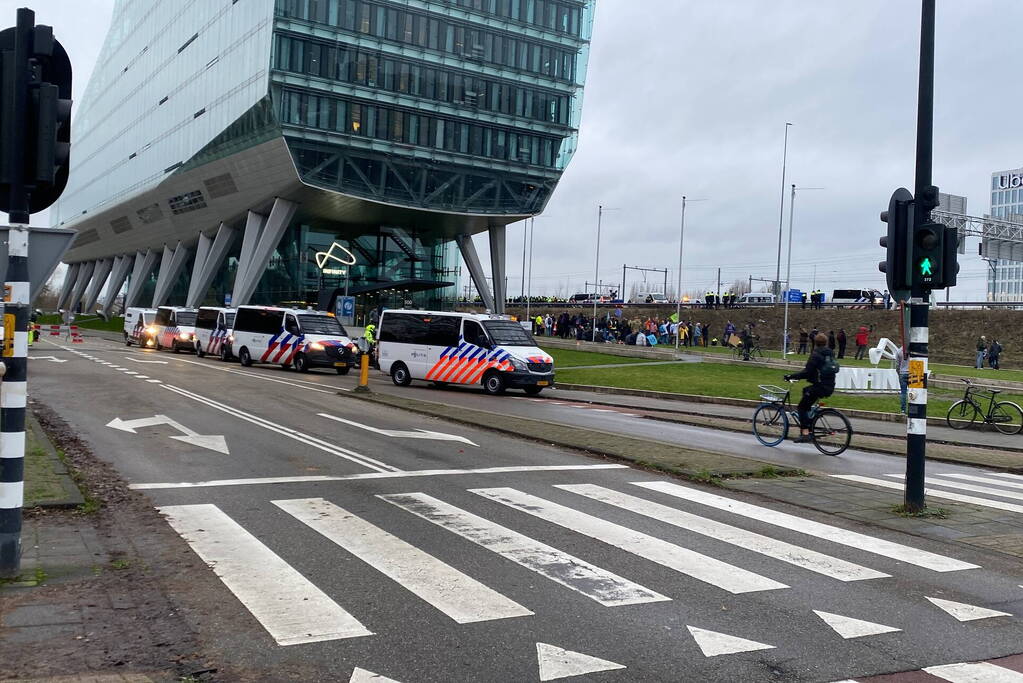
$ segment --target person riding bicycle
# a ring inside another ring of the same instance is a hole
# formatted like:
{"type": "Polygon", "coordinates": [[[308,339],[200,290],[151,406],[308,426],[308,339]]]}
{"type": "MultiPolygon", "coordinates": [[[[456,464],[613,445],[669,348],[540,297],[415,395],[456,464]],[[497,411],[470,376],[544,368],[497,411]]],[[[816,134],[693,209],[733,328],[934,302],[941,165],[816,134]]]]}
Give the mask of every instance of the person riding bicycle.
{"type": "Polygon", "coordinates": [[[835,376],[837,372],[837,364],[834,359],[833,352],[827,347],[828,339],[825,334],[817,334],[814,338],[814,349],[803,371],[785,376],[785,380],[793,380],[806,379],[811,384],[803,389],[803,395],[797,407],[800,424],[800,437],[794,440],[795,443],[805,443],[811,441],[810,432],[810,421],[809,410],[817,400],[831,396],[835,389],[835,376]]]}

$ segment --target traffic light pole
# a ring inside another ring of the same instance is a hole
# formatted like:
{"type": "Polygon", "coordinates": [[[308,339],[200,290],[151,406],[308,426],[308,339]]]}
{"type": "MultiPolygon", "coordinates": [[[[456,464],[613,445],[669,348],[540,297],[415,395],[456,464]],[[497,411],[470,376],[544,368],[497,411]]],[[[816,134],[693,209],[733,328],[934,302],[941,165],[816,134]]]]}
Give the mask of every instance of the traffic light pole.
{"type": "MultiPolygon", "coordinates": [[[[904,502],[907,512],[921,512],[925,506],[925,462],[926,444],[929,290],[914,283],[910,298],[909,363],[909,395],[907,421],[907,458],[904,502]]],[[[914,224],[921,225],[930,222],[931,211],[937,203],[936,190],[932,185],[933,98],[934,90],[935,4],[935,0],[922,0],[922,9],[918,106],[914,224]]]]}

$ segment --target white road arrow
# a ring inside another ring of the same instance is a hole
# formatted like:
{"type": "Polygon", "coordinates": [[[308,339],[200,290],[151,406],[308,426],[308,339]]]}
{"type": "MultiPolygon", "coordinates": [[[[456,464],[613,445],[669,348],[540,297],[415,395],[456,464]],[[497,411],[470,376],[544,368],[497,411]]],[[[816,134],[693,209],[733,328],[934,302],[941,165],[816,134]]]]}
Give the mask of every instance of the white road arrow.
{"type": "Polygon", "coordinates": [[[710,657],[769,649],[773,649],[773,646],[722,633],[712,631],[691,626],[687,626],[698,646],[706,657],[710,657]]]}
{"type": "Polygon", "coordinates": [[[953,601],[929,597],[925,596],[927,600],[935,605],[961,622],[970,621],[995,617],[1012,616],[1011,614],[986,608],[953,601]]]}
{"type": "Polygon", "coordinates": [[[536,646],[540,681],[545,682],[583,675],[589,673],[614,670],[625,669],[624,665],[581,653],[567,650],[551,645],[537,642],[536,646]]]}
{"type": "Polygon", "coordinates": [[[47,360],[51,362],[59,363],[63,363],[67,362],[67,359],[59,359],[53,356],[29,356],[30,359],[41,360],[47,360]]]}
{"type": "Polygon", "coordinates": [[[348,683],[400,683],[393,679],[356,667],[348,683]]]}
{"type": "Polygon", "coordinates": [[[407,431],[381,429],[320,412],[319,416],[366,430],[375,433],[395,438],[405,438],[439,440],[456,441],[477,447],[479,445],[464,437],[456,435],[425,430],[407,431]]]}
{"type": "Polygon", "coordinates": [[[105,426],[135,434],[139,428],[161,425],[167,425],[183,433],[183,436],[171,436],[170,438],[196,446],[229,455],[225,437],[221,435],[201,435],[165,415],[156,415],[152,417],[126,421],[118,417],[111,421],[105,426]]]}
{"type": "Polygon", "coordinates": [[[137,359],[129,357],[126,357],[126,359],[136,363],[159,364],[167,364],[169,361],[159,360],[145,360],[137,359]]]}

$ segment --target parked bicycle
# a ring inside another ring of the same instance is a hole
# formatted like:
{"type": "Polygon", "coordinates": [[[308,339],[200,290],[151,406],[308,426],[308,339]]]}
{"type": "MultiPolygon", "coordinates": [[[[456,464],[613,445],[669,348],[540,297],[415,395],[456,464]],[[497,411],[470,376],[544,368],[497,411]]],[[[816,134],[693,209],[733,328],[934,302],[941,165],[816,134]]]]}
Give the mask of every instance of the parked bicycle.
{"type": "MultiPolygon", "coordinates": [[[[798,414],[791,404],[790,400],[791,390],[772,385],[759,385],[764,402],[756,408],[753,418],[753,434],[762,445],[772,447],[782,443],[788,436],[790,424],[799,425],[798,414]]],[[[817,450],[826,455],[835,456],[839,455],[847,449],[851,441],[852,429],[849,420],[840,412],[833,408],[823,406],[818,402],[813,405],[810,412],[811,424],[810,437],[817,450]]]]}
{"type": "MultiPolygon", "coordinates": [[[[749,350],[749,359],[755,359],[764,360],[764,354],[759,342],[759,337],[754,337],[749,350]]],[[[733,360],[743,360],[746,354],[742,345],[740,345],[733,347],[733,360]]]]}
{"type": "Polygon", "coordinates": [[[969,427],[979,419],[985,424],[993,424],[998,431],[1004,434],[1018,434],[1023,428],[1023,410],[1016,403],[1008,401],[995,401],[997,394],[1002,393],[997,389],[981,389],[968,379],[962,379],[967,384],[964,398],[952,404],[947,413],[946,420],[949,427],[961,430],[969,427]],[[982,405],[985,399],[988,403],[986,412],[982,405]]]}

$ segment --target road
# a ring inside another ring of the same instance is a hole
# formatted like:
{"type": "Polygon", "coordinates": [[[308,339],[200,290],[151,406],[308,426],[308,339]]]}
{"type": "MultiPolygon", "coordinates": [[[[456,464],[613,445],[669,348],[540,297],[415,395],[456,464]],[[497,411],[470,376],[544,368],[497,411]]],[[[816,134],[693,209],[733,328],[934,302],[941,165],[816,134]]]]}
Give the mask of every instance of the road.
{"type": "MultiPolygon", "coordinates": [[[[170,525],[220,578],[200,634],[231,670],[282,680],[505,681],[561,680],[624,681],[730,680],[834,681],[1014,654],[1023,649],[1023,594],[1018,564],[1000,555],[869,527],[740,494],[688,484],[550,447],[347,398],[355,378],[316,373],[301,375],[270,367],[251,368],[91,340],[82,345],[36,345],[31,368],[32,395],[61,413],[92,447],[165,515],[170,525]],[[942,600],[972,606],[970,615],[942,600]]],[[[481,409],[551,420],[667,439],[707,439],[748,451],[752,437],[631,418],[629,409],[607,411],[454,391],[431,393],[481,409]]],[[[770,450],[795,464],[842,474],[878,476],[901,470],[883,455],[858,453],[828,460],[797,446],[770,450]]],[[[1007,490],[1023,481],[1002,479],[1007,490]]]]}

